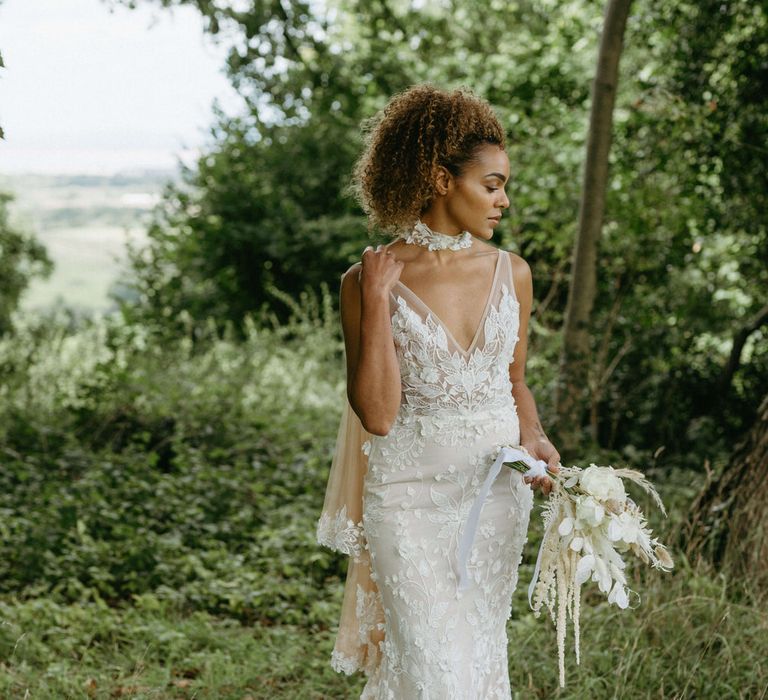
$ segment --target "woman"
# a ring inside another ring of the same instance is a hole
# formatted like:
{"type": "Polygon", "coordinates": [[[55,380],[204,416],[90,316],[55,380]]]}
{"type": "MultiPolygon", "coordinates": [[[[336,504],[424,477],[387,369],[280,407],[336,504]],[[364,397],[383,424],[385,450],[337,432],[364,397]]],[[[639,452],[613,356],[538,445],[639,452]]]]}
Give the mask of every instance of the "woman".
{"type": "Polygon", "coordinates": [[[341,424],[317,540],[351,556],[341,620],[331,665],[347,674],[363,668],[368,677],[362,698],[465,700],[510,699],[506,628],[536,487],[548,495],[553,485],[547,476],[531,479],[509,468],[495,479],[481,510],[476,535],[466,563],[470,587],[458,586],[457,551],[470,509],[501,445],[521,445],[556,473],[560,456],[540,426],[533,397],[525,382],[526,342],[532,295],[531,271],[522,257],[487,244],[509,202],[503,188],[510,178],[504,131],[489,105],[464,88],[449,92],[421,84],[396,95],[367,125],[366,147],[354,170],[353,187],[372,224],[395,234],[397,240],[385,246],[367,247],[358,262],[342,275],[340,302],[346,357],[348,403],[341,424]]]}

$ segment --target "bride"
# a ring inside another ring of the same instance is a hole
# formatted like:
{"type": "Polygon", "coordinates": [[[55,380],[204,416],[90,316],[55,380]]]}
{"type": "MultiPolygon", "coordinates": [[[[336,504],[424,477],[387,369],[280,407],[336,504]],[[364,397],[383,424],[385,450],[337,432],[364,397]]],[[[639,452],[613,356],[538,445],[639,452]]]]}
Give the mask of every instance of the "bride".
{"type": "Polygon", "coordinates": [[[394,234],[391,244],[365,248],[360,260],[341,276],[340,305],[346,357],[347,396],[317,534],[318,542],[350,556],[339,629],[330,663],[339,672],[365,671],[366,683],[361,697],[395,700],[485,700],[511,697],[506,630],[536,487],[548,496],[553,484],[549,477],[530,478],[507,468],[494,481],[481,510],[475,538],[466,563],[470,586],[458,586],[457,549],[470,509],[501,445],[521,445],[556,473],[560,456],[542,429],[533,397],[525,382],[527,330],[532,300],[531,268],[520,256],[488,244],[509,202],[504,189],[510,174],[504,130],[489,105],[464,87],[451,92],[419,84],[394,96],[366,125],[365,149],[355,168],[352,186],[372,225],[394,234]]]}

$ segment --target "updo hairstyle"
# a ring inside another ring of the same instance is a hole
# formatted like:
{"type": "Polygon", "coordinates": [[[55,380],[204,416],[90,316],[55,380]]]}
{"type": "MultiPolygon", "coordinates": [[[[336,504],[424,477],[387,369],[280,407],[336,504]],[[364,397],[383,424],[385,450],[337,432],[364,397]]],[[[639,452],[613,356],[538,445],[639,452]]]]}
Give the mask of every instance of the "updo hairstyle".
{"type": "Polygon", "coordinates": [[[349,189],[369,218],[369,230],[375,227],[392,234],[412,227],[423,212],[427,210],[435,193],[433,180],[437,166],[442,165],[454,176],[459,177],[466,166],[474,160],[478,146],[489,143],[505,148],[505,133],[499,120],[488,103],[464,86],[449,92],[428,84],[418,84],[394,95],[383,109],[362,123],[364,150],[354,167],[349,189]]]}

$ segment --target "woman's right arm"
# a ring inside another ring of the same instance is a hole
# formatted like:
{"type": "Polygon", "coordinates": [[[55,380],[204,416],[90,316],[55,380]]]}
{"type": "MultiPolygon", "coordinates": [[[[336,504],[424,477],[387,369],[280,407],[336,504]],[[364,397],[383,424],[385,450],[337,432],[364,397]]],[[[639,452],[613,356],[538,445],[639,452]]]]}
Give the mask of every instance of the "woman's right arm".
{"type": "Polygon", "coordinates": [[[342,277],[340,291],[340,311],[346,352],[347,394],[351,406],[360,419],[365,431],[375,435],[386,435],[399,409],[401,389],[401,378],[391,328],[389,294],[404,264],[369,247],[363,252],[363,264],[355,263],[342,277]]]}

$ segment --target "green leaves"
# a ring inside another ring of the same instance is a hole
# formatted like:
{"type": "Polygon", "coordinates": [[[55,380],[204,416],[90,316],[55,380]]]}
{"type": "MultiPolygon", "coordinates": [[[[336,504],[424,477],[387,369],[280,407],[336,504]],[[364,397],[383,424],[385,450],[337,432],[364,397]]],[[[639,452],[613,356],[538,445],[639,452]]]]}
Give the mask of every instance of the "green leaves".
{"type": "MultiPolygon", "coordinates": [[[[150,231],[147,255],[132,257],[139,304],[125,311],[133,318],[176,327],[183,312],[193,327],[210,315],[241,330],[243,316],[261,309],[283,322],[290,313],[287,298],[299,299],[302,291],[326,284],[334,292],[340,275],[370,241],[362,213],[343,191],[361,147],[360,122],[383,106],[392,93],[423,80],[448,88],[466,84],[491,101],[508,130],[511,171],[509,212],[494,242],[521,254],[533,268],[534,302],[528,363],[543,389],[536,395],[543,421],[548,419],[570,270],[571,245],[578,217],[588,109],[603,7],[595,2],[501,2],[488,6],[461,0],[448,4],[371,3],[343,0],[324,6],[291,0],[258,2],[235,12],[228,3],[164,0],[163,5],[188,4],[215,20],[234,46],[227,67],[244,100],[245,112],[234,120],[220,115],[215,126],[216,142],[181,187],[170,189],[150,231]]],[[[768,175],[764,151],[768,130],[763,47],[768,30],[765,9],[743,0],[725,6],[713,0],[662,5],[644,0],[633,3],[622,60],[594,312],[589,383],[592,404],[581,420],[602,447],[677,445],[701,464],[704,447],[695,437],[697,414],[720,415],[724,443],[736,438],[767,388],[768,352],[758,331],[744,350],[745,360],[725,400],[713,388],[741,319],[755,314],[767,285],[768,229],[764,220],[768,175]]]]}
{"type": "Polygon", "coordinates": [[[183,336],[175,338],[106,319],[72,332],[54,318],[21,328],[18,334],[0,341],[0,367],[14,368],[13,377],[6,376],[4,400],[0,409],[0,439],[5,464],[0,475],[0,509],[3,526],[0,566],[2,592],[46,596],[62,602],[98,597],[114,605],[151,592],[161,596],[172,590],[175,601],[187,608],[222,613],[246,621],[278,619],[329,625],[328,610],[313,607],[327,579],[340,580],[342,561],[321,552],[314,540],[314,524],[320,509],[343,393],[337,326],[307,312],[309,301],[300,309],[306,316],[273,331],[249,323],[248,340],[237,342],[212,332],[193,346],[183,336]]]}
{"type": "Polygon", "coordinates": [[[48,277],[53,269],[53,263],[42,244],[30,233],[22,230],[11,224],[9,214],[9,204],[13,199],[13,195],[0,191],[0,337],[13,329],[12,316],[18,305],[22,294],[34,277],[48,277]]]}

